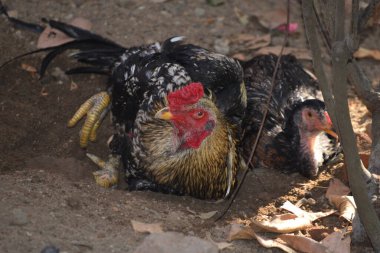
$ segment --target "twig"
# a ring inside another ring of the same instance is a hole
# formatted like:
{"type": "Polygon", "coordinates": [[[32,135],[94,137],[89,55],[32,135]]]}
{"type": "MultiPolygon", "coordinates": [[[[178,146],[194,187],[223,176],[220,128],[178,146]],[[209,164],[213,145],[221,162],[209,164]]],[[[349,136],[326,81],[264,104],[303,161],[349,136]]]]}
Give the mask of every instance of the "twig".
{"type": "Polygon", "coordinates": [[[249,169],[249,165],[253,165],[251,162],[257,147],[259,141],[261,136],[262,130],[264,126],[267,114],[268,114],[270,103],[275,85],[275,81],[280,64],[281,58],[283,54],[284,49],[287,43],[289,35],[290,13],[290,0],[287,0],[287,16],[286,27],[287,27],[280,53],[277,59],[274,71],[272,77],[271,82],[271,86],[266,103],[265,108],[261,122],[261,124],[249,157],[247,161],[248,166],[244,172],[238,185],[233,193],[233,194],[229,200],[227,205],[221,213],[215,220],[216,221],[220,220],[227,212],[232,205],[233,202],[240,190],[248,173],[249,169]]]}
{"type": "MultiPolygon", "coordinates": [[[[334,40],[332,51],[333,73],[332,88],[335,100],[332,107],[327,109],[333,109],[333,121],[339,133],[345,156],[350,185],[352,191],[358,208],[358,212],[369,237],[376,252],[380,252],[380,223],[372,206],[368,198],[366,189],[361,170],[362,166],[358,155],[355,137],[353,131],[350,119],[347,100],[346,73],[347,62],[351,53],[348,49],[344,31],[344,0],[337,0],[335,7],[334,40]]],[[[320,49],[317,40],[317,34],[315,28],[315,23],[316,17],[311,15],[313,7],[311,1],[303,0],[303,8],[305,27],[313,57],[313,61],[317,76],[321,82],[321,88],[327,86],[321,90],[324,96],[332,97],[330,89],[328,87],[327,79],[323,70],[322,63],[320,59],[320,49]]]]}

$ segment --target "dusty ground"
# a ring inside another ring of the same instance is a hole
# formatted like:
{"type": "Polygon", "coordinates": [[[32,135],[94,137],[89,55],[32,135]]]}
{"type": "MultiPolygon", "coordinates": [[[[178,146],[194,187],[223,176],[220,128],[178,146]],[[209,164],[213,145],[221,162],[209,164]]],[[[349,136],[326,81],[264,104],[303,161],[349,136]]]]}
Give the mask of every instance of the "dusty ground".
{"type": "MultiPolygon", "coordinates": [[[[90,96],[105,87],[105,79],[97,76],[77,76],[67,80],[53,73],[56,66],[64,70],[70,63],[65,56],[56,60],[44,79],[40,81],[21,68],[21,62],[37,67],[41,56],[33,56],[12,62],[0,71],[0,252],[39,252],[46,245],[53,244],[65,252],[132,252],[146,235],[133,232],[130,219],[149,223],[160,222],[166,231],[176,231],[205,238],[209,231],[214,241],[225,241],[231,220],[248,220],[257,214],[271,216],[286,199],[294,201],[304,197],[316,199],[316,204],[306,207],[313,210],[323,210],[329,207],[323,195],[331,174],[325,171],[317,181],[309,181],[298,175],[286,175],[274,170],[257,169],[250,173],[242,190],[231,209],[223,220],[215,223],[198,218],[193,214],[223,209],[225,203],[214,203],[187,197],[181,197],[149,192],[127,192],[101,188],[95,185],[91,173],[97,168],[85,158],[85,151],[80,149],[78,143],[78,127],[74,129],[65,128],[67,121],[80,103],[90,96]],[[75,82],[79,88],[71,90],[71,82],[75,82]]],[[[188,1],[184,0],[155,3],[151,0],[121,0],[109,1],[69,0],[61,1],[13,0],[4,2],[11,10],[17,10],[18,17],[33,22],[39,22],[41,16],[66,21],[78,16],[85,17],[93,22],[93,30],[124,45],[134,45],[163,39],[173,35],[185,35],[190,42],[212,49],[217,45],[230,41],[241,33],[265,33],[253,19],[244,27],[234,14],[234,7],[238,7],[247,14],[259,13],[272,7],[275,1],[254,1],[250,0],[228,1],[222,6],[214,7],[207,5],[205,0],[188,1]]],[[[22,53],[35,49],[37,35],[13,29],[5,19],[0,17],[0,63],[22,53]]],[[[105,157],[108,151],[105,143],[113,128],[106,121],[100,129],[98,143],[90,145],[89,152],[105,157]]],[[[368,115],[356,98],[350,100],[357,132],[364,133],[368,115]]],[[[255,241],[235,241],[233,249],[227,249],[222,252],[278,252],[261,248],[255,241]]],[[[362,61],[373,79],[380,77],[379,63],[371,61],[362,61]]],[[[290,37],[289,46],[306,48],[301,24],[300,34],[290,37]]],[[[320,227],[340,227],[344,225],[335,216],[321,220],[320,227]]],[[[379,29],[370,32],[365,44],[370,48],[375,48],[379,37],[379,29]]],[[[292,18],[296,23],[301,20],[296,2],[292,6],[292,18]]],[[[368,150],[368,140],[359,135],[361,149],[368,150]]],[[[243,49],[231,44],[228,54],[233,55],[243,49]]],[[[279,45],[282,37],[276,36],[271,44],[279,45]]]]}

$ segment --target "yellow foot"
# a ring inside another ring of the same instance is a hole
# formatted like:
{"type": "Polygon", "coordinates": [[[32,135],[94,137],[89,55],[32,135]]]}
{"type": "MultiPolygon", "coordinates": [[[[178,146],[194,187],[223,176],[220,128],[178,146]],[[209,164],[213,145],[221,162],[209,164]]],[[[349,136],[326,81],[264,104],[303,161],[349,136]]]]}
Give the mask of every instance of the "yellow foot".
{"type": "Polygon", "coordinates": [[[96,94],[82,104],[68,123],[68,127],[72,127],[76,125],[79,120],[87,114],[87,117],[83,126],[81,130],[80,137],[80,146],[83,148],[87,148],[88,140],[92,141],[96,141],[96,132],[102,121],[110,109],[110,95],[105,91],[96,94]]]}
{"type": "Polygon", "coordinates": [[[88,153],[87,152],[87,157],[94,162],[97,166],[101,168],[102,169],[94,172],[93,173],[94,177],[97,184],[105,188],[108,188],[117,184],[118,180],[118,167],[120,163],[120,157],[118,156],[110,155],[108,161],[104,161],[98,157],[92,154],[88,153]]]}

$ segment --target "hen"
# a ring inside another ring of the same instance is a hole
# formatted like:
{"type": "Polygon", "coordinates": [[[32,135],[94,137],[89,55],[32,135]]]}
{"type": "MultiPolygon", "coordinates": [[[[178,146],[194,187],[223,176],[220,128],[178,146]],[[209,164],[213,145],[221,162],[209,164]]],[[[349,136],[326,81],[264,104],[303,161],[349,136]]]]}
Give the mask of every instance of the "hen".
{"type": "Polygon", "coordinates": [[[102,73],[110,76],[110,85],[107,91],[97,94],[85,102],[70,121],[69,126],[75,125],[78,120],[87,114],[87,119],[82,129],[80,145],[86,147],[88,140],[96,139],[96,130],[107,111],[111,110],[116,131],[109,144],[112,154],[108,162],[103,162],[93,155],[88,156],[97,162],[103,169],[94,173],[98,183],[104,186],[115,184],[118,180],[117,168],[121,159],[127,175],[128,189],[133,190],[145,189],[180,194],[185,194],[204,199],[215,199],[228,196],[235,184],[237,171],[243,163],[239,156],[238,147],[241,121],[246,107],[246,92],[243,81],[242,69],[239,63],[232,59],[191,44],[184,44],[181,37],[173,37],[163,42],[137,47],[126,48],[90,32],[70,25],[55,21],[49,21],[49,25],[75,39],[62,45],[44,49],[50,51],[42,62],[40,72],[42,76],[50,62],[58,55],[68,49],[80,50],[73,55],[78,61],[92,65],[69,70],[68,74],[83,73],[102,73]]]}
{"type": "MultiPolygon", "coordinates": [[[[317,176],[320,169],[324,164],[341,151],[336,134],[332,129],[332,123],[325,107],[322,96],[317,83],[302,67],[295,57],[290,55],[284,55],[281,59],[267,116],[254,158],[254,164],[261,164],[268,167],[272,167],[288,171],[297,171],[309,178],[317,176]]],[[[270,90],[272,77],[277,59],[274,55],[258,56],[243,64],[245,82],[247,90],[247,111],[243,122],[244,136],[242,142],[245,158],[249,157],[253,144],[258,133],[270,90]]]]}

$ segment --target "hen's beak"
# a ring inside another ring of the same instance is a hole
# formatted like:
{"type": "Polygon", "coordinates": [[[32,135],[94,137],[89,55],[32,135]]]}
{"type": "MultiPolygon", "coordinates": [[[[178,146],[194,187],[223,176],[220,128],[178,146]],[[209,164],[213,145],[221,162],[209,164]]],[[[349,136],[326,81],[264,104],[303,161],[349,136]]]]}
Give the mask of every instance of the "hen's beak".
{"type": "Polygon", "coordinates": [[[322,130],[336,139],[338,140],[340,138],[338,136],[333,130],[329,129],[324,129],[322,130]]]}
{"type": "Polygon", "coordinates": [[[173,115],[170,111],[168,107],[165,107],[163,108],[156,113],[154,117],[158,119],[166,120],[170,120],[173,119],[173,115]]]}

